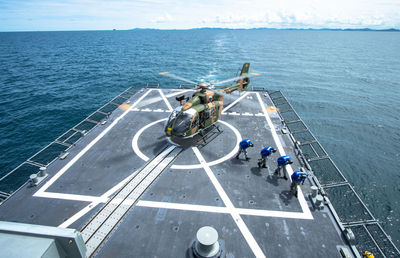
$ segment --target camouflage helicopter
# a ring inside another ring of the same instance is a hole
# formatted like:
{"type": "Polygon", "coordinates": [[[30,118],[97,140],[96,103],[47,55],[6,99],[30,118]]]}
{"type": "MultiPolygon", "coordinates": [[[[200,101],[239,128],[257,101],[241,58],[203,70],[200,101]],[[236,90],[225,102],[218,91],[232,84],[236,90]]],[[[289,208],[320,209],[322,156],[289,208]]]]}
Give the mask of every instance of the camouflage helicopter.
{"type": "Polygon", "coordinates": [[[213,125],[220,117],[222,112],[224,101],[223,95],[237,90],[242,91],[246,89],[250,82],[249,76],[254,75],[260,75],[256,73],[249,73],[249,69],[250,63],[245,63],[241,69],[240,76],[218,82],[212,85],[204,83],[198,84],[194,82],[167,72],[159,73],[160,75],[164,75],[196,85],[198,89],[183,105],[182,102],[185,96],[177,97],[177,101],[181,101],[181,105],[179,106],[171,113],[165,128],[165,133],[167,137],[181,137],[185,138],[194,136],[198,133],[202,134],[203,131],[213,125]],[[231,86],[219,86],[219,91],[215,91],[213,90],[215,86],[224,83],[237,80],[235,84],[231,86]]]}

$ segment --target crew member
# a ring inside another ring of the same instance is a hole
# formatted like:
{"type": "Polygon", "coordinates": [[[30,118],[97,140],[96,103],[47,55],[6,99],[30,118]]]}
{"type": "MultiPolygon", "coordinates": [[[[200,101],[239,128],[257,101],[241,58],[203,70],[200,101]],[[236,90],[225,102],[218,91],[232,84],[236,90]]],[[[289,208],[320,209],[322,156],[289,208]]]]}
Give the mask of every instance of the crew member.
{"type": "Polygon", "coordinates": [[[283,168],[283,178],[288,179],[286,175],[287,173],[286,169],[286,165],[291,164],[293,163],[291,157],[289,156],[282,156],[277,159],[277,169],[275,171],[275,175],[276,173],[279,177],[281,175],[281,171],[283,168]]]}
{"type": "Polygon", "coordinates": [[[259,159],[258,163],[258,167],[261,167],[266,168],[266,162],[269,155],[270,157],[271,153],[276,153],[276,149],[270,146],[269,146],[262,149],[260,155],[261,153],[261,159],[259,159]]]}
{"type": "Polygon", "coordinates": [[[304,182],[307,177],[307,173],[305,172],[301,169],[302,170],[295,171],[291,176],[292,182],[290,188],[291,186],[291,190],[296,197],[297,197],[297,186],[301,184],[300,183],[304,184],[304,182]]]}
{"type": "Polygon", "coordinates": [[[363,258],[374,258],[374,256],[371,252],[367,251],[366,250],[363,254],[363,258]]]}
{"type": "Polygon", "coordinates": [[[236,159],[239,159],[239,155],[243,152],[246,160],[250,159],[247,156],[247,150],[245,150],[249,147],[254,147],[253,143],[249,139],[245,139],[243,140],[239,143],[239,150],[236,156],[236,159]]]}

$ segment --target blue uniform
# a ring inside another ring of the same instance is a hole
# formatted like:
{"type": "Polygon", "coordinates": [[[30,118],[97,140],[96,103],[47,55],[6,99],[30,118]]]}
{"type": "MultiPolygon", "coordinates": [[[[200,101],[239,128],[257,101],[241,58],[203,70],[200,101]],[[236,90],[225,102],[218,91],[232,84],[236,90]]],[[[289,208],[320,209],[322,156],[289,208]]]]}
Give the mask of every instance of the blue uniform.
{"type": "Polygon", "coordinates": [[[260,153],[261,155],[261,159],[259,159],[258,164],[259,168],[260,167],[266,168],[266,163],[267,157],[271,155],[271,153],[276,151],[276,149],[270,146],[263,148],[260,153]]]}
{"type": "Polygon", "coordinates": [[[290,156],[282,156],[277,159],[278,166],[283,166],[289,164],[289,162],[293,161],[292,160],[290,156]]]}
{"type": "Polygon", "coordinates": [[[239,143],[239,150],[236,156],[236,159],[239,159],[239,154],[240,156],[241,152],[243,152],[246,160],[248,160],[247,153],[246,149],[249,147],[253,147],[254,146],[250,139],[245,139],[243,140],[239,143]]]}
{"type": "Polygon", "coordinates": [[[303,183],[305,180],[307,176],[308,175],[304,172],[300,171],[295,171],[291,176],[292,181],[298,183],[303,183]]]}
{"type": "Polygon", "coordinates": [[[305,180],[308,174],[302,171],[295,171],[291,176],[292,181],[291,186],[291,191],[295,190],[294,191],[293,193],[297,198],[297,185],[301,184],[299,183],[304,183],[305,180]]]}
{"type": "Polygon", "coordinates": [[[261,150],[261,158],[264,158],[269,156],[274,151],[276,151],[273,147],[269,146],[264,148],[261,150]]]}
{"type": "Polygon", "coordinates": [[[282,167],[283,169],[283,178],[288,179],[286,175],[286,165],[292,163],[292,160],[290,156],[282,156],[277,159],[277,166],[278,164],[276,171],[275,169],[275,174],[279,174],[277,175],[280,176],[282,167]]]}
{"type": "Polygon", "coordinates": [[[252,144],[251,140],[247,139],[245,139],[241,141],[239,145],[240,145],[240,150],[244,149],[244,150],[251,146],[253,146],[253,142],[252,144]]]}

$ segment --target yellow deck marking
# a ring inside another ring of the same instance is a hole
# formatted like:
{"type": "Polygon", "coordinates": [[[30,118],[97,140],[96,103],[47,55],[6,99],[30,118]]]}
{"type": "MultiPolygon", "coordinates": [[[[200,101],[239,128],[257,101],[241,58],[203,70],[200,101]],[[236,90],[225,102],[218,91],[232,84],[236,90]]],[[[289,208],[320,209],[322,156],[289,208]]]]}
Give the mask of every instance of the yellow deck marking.
{"type": "Polygon", "coordinates": [[[271,106],[267,108],[266,107],[266,111],[269,113],[271,113],[279,111],[279,108],[271,106]]]}
{"type": "Polygon", "coordinates": [[[123,110],[128,110],[130,107],[130,105],[125,103],[125,104],[120,105],[119,108],[121,108],[123,110]]]}

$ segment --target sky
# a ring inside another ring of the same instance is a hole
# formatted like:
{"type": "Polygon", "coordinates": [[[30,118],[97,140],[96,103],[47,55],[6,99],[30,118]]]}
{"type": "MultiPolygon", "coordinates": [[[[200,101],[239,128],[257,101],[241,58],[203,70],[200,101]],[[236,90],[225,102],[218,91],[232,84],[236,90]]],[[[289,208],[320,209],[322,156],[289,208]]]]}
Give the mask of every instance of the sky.
{"type": "Polygon", "coordinates": [[[232,28],[258,28],[262,27],[275,28],[367,28],[378,29],[395,28],[400,29],[400,0],[258,0],[177,0],[173,1],[167,0],[68,0],[62,1],[40,0],[16,0],[4,1],[0,0],[0,31],[37,31],[60,30],[104,30],[117,29],[122,30],[136,28],[185,29],[205,27],[232,28]]]}

